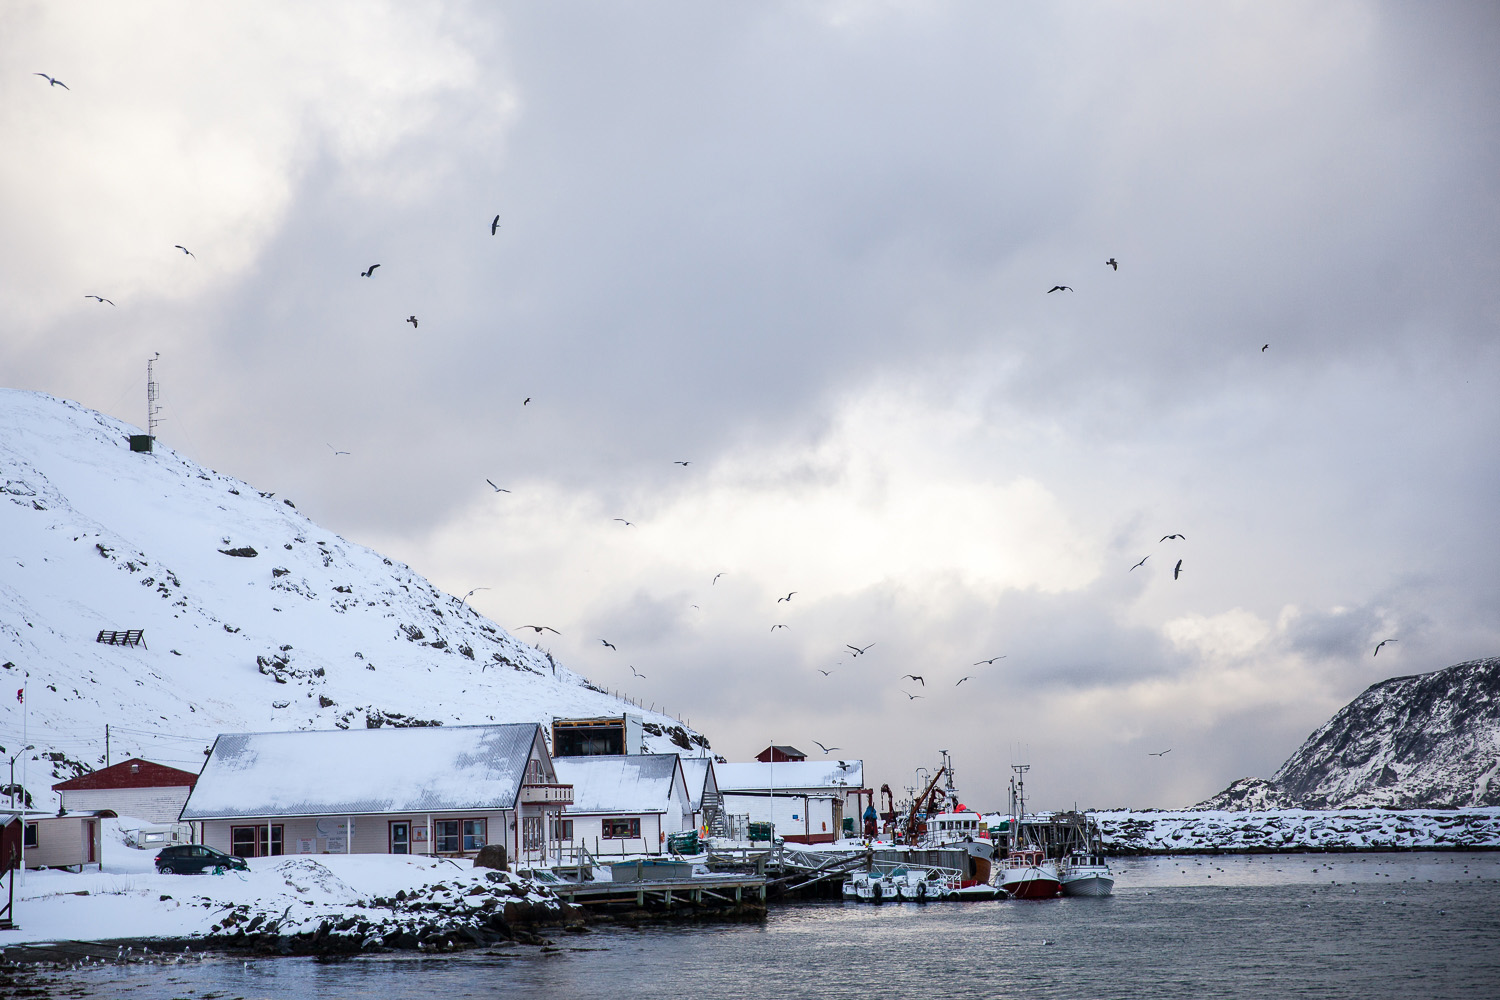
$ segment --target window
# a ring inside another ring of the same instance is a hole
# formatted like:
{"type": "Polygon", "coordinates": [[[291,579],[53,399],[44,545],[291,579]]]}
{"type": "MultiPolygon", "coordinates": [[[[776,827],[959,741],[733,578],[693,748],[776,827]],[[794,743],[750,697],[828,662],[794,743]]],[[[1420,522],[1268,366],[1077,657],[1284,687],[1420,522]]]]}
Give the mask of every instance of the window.
{"type": "Polygon", "coordinates": [[[462,820],[463,830],[463,850],[467,852],[473,852],[477,851],[486,845],[486,819],[480,819],[462,820]]]}
{"type": "Polygon", "coordinates": [[[570,841],[574,838],[573,823],[574,821],[570,819],[561,819],[553,818],[551,821],[551,836],[553,840],[570,841]]]}
{"type": "Polygon", "coordinates": [[[435,853],[459,853],[461,849],[460,832],[460,820],[438,820],[433,822],[434,849],[435,853]]]}
{"type": "Polygon", "coordinates": [[[605,818],[602,822],[602,837],[606,839],[640,839],[640,818],[605,818]]]}
{"type": "Polygon", "coordinates": [[[542,779],[541,770],[541,764],[539,760],[534,757],[528,760],[525,770],[525,783],[532,784],[541,783],[542,779]]]}
{"type": "Polygon", "coordinates": [[[544,846],[543,839],[543,822],[541,816],[524,816],[522,820],[522,849],[528,851],[542,850],[544,846]]]}
{"type": "Polygon", "coordinates": [[[26,848],[37,848],[39,844],[39,827],[37,823],[26,823],[24,830],[24,835],[23,846],[26,848]]]}
{"type": "Polygon", "coordinates": [[[284,854],[283,829],[282,825],[270,825],[269,830],[269,844],[267,844],[268,827],[264,825],[255,826],[237,826],[231,828],[231,853],[242,858],[284,854]]]}

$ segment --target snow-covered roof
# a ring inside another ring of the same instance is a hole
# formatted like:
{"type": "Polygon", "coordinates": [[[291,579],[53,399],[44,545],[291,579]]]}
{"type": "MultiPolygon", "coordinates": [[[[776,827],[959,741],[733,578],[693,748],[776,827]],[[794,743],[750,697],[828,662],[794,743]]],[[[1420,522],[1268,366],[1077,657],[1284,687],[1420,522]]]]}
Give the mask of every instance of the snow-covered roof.
{"type": "Polygon", "coordinates": [[[770,790],[773,779],[775,790],[855,788],[863,788],[863,773],[862,760],[828,760],[768,763],[760,762],[715,764],[715,774],[720,791],[725,794],[770,790]]]}
{"type": "Polygon", "coordinates": [[[514,808],[528,759],[540,739],[540,726],[534,722],[495,725],[221,734],[180,816],[184,820],[453,811],[514,808]]]}
{"type": "Polygon", "coordinates": [[[689,795],[694,811],[701,810],[703,797],[711,774],[717,777],[712,759],[707,757],[692,757],[681,759],[689,795]]]}
{"type": "Polygon", "coordinates": [[[674,778],[681,774],[680,758],[674,754],[651,755],[609,755],[558,757],[553,760],[559,783],[573,785],[573,803],[565,809],[565,813],[651,813],[668,811],[672,799],[674,778]]]}

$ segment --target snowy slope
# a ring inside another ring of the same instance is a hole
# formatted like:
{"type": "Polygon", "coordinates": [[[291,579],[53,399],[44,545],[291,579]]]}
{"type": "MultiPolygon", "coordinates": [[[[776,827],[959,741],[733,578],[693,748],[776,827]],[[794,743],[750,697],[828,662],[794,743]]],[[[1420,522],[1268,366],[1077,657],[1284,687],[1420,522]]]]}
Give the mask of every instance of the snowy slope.
{"type": "Polygon", "coordinates": [[[1371,686],[1309,737],[1267,783],[1255,778],[1241,779],[1197,808],[1234,809],[1286,807],[1308,809],[1384,808],[1452,808],[1500,806],[1500,657],[1465,662],[1426,674],[1395,678],[1371,686]]]}
{"type": "Polygon", "coordinates": [[[20,749],[23,721],[15,693],[28,673],[29,739],[47,759],[46,773],[30,775],[29,785],[39,807],[52,802],[50,783],[102,763],[104,725],[113,724],[112,757],[162,755],[162,746],[175,746],[186,767],[219,732],[439,723],[549,721],[552,715],[617,715],[626,710],[645,716],[649,749],[667,751],[705,742],[670,718],[643,711],[609,696],[402,565],[317,526],[285,500],[206,469],[163,447],[145,456],[128,450],[130,426],[70,402],[35,393],[0,389],[0,686],[0,746],[20,749]],[[99,630],[144,629],[143,647],[110,646],[94,641],[99,630]]]}

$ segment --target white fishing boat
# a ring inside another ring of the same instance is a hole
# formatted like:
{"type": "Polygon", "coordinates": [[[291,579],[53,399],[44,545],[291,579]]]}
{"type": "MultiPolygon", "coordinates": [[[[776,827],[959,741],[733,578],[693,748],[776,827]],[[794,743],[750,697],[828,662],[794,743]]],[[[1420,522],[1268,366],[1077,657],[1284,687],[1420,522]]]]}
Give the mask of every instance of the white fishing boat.
{"type": "Polygon", "coordinates": [[[1044,851],[1033,849],[1012,850],[1001,863],[1000,886],[1014,899],[1041,899],[1057,897],[1061,890],[1061,879],[1056,863],[1046,858],[1044,851]]]}
{"type": "Polygon", "coordinates": [[[1103,855],[1075,854],[1068,857],[1060,870],[1062,895],[1073,897],[1101,897],[1110,895],[1114,882],[1114,877],[1103,855]]]}

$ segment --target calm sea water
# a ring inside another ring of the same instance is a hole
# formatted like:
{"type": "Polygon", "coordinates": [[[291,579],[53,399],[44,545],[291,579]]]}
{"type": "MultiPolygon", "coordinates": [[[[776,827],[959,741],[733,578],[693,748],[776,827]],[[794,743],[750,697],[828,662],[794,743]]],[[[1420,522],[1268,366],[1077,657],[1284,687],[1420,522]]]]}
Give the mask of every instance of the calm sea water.
{"type": "Polygon", "coordinates": [[[46,975],[58,994],[209,1000],[310,997],[401,998],[668,996],[691,998],[1104,998],[1311,997],[1324,998],[1500,998],[1500,854],[1388,854],[1384,855],[1116,859],[1116,894],[1110,898],[949,904],[804,904],[774,907],[765,925],[657,926],[554,935],[557,951],[514,946],[443,957],[374,956],[333,963],[302,959],[212,959],[176,966],[136,966],[46,975]]]}

